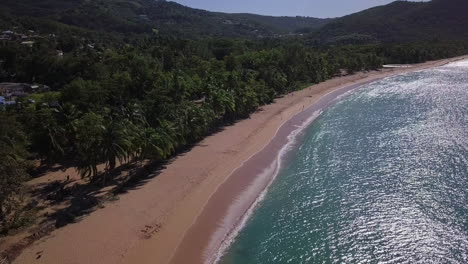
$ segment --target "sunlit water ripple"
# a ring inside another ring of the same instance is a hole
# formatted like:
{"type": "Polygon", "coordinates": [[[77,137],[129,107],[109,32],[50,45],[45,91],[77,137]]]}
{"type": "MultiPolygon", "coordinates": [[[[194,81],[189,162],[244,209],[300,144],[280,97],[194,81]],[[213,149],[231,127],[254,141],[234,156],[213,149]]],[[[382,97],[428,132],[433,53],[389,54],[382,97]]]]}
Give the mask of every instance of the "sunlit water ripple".
{"type": "Polygon", "coordinates": [[[301,146],[292,153],[290,158],[266,196],[222,260],[223,264],[322,263],[468,263],[468,61],[437,68],[389,78],[364,86],[324,112],[305,132],[301,146]]]}

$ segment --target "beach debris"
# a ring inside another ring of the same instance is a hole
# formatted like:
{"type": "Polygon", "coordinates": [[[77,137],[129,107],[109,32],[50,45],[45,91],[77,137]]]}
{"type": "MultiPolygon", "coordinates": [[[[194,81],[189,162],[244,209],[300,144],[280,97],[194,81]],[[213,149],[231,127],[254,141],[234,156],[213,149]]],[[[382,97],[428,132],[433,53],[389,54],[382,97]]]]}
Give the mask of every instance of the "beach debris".
{"type": "Polygon", "coordinates": [[[143,235],[144,238],[147,239],[151,238],[154,234],[158,233],[162,227],[162,225],[158,223],[154,225],[145,225],[145,228],[139,231],[144,234],[143,235]]]}
{"type": "Polygon", "coordinates": [[[0,264],[9,264],[7,257],[4,257],[0,259],[0,264]]]}

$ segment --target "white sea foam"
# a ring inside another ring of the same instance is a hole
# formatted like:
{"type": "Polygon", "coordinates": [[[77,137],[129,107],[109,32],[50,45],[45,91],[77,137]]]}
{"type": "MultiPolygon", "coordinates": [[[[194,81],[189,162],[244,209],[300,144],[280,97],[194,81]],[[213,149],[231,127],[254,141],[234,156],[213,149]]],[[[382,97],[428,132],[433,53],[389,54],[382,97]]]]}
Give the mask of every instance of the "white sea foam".
{"type": "Polygon", "coordinates": [[[251,187],[243,192],[228,209],[228,213],[224,218],[218,230],[214,235],[205,253],[205,263],[210,264],[219,262],[224,255],[226,251],[235,240],[236,237],[246,224],[257,206],[265,197],[269,188],[276,178],[281,168],[282,162],[285,156],[294,146],[298,137],[322,112],[321,110],[315,112],[300,125],[288,135],[286,144],[281,149],[275,161],[257,177],[251,187]],[[254,190],[256,185],[264,182],[266,178],[270,178],[267,186],[260,194],[235,226],[230,231],[229,228],[236,219],[243,202],[241,198],[246,196],[254,190]],[[224,236],[220,246],[217,238],[224,236]],[[218,252],[213,255],[212,252],[218,252]]]}
{"type": "Polygon", "coordinates": [[[468,67],[468,60],[461,60],[463,61],[458,61],[450,63],[444,66],[445,67],[468,67]]]}
{"type": "MultiPolygon", "coordinates": [[[[280,151],[278,156],[274,162],[259,175],[255,179],[251,186],[242,193],[229,208],[228,213],[223,220],[205,252],[206,264],[218,263],[235,240],[241,230],[242,230],[260,202],[265,198],[269,188],[277,176],[281,168],[281,164],[285,156],[294,146],[298,137],[321,113],[321,111],[316,111],[300,125],[296,126],[296,128],[287,138],[287,142],[280,151]],[[245,201],[241,198],[258,194],[258,186],[263,186],[267,182],[266,187],[256,198],[244,215],[239,219],[239,213],[245,205],[245,201]],[[232,223],[238,223],[232,228],[232,223]]],[[[390,94],[399,95],[404,94],[409,95],[418,96],[421,91],[433,85],[434,79],[430,82],[424,78],[414,78],[414,74],[431,74],[429,69],[413,72],[413,73],[384,78],[383,80],[362,86],[368,91],[356,96],[359,97],[364,96],[370,99],[390,94]],[[404,89],[396,84],[404,80],[405,84],[404,89]],[[378,89],[375,89],[377,85],[378,89]]],[[[448,64],[442,67],[432,69],[432,71],[442,70],[446,67],[468,67],[468,60],[448,64]]],[[[337,96],[333,101],[340,101],[354,91],[354,89],[337,96]]]]}
{"type": "Polygon", "coordinates": [[[315,256],[323,254],[335,262],[370,262],[376,259],[383,263],[425,263],[433,261],[443,263],[466,263],[468,243],[463,218],[466,180],[467,148],[466,109],[468,81],[466,66],[449,67],[445,66],[394,77],[365,85],[348,100],[339,103],[322,116],[323,120],[307,137],[307,142],[301,147],[294,168],[288,169],[271,189],[272,195],[265,196],[265,190],[258,201],[265,198],[274,202],[267,203],[259,217],[272,216],[272,219],[246,221],[256,206],[254,204],[220,252],[217,261],[245,223],[253,228],[265,228],[265,234],[247,231],[239,240],[239,248],[234,248],[231,257],[238,262],[261,263],[301,263],[316,262],[315,256]],[[337,254],[335,250],[326,251],[323,246],[324,240],[335,249],[344,249],[337,254]],[[337,202],[343,205],[336,209],[337,202]],[[341,230],[335,225],[344,225],[341,230]],[[334,223],[333,228],[326,228],[334,223]]]}
{"type": "MultiPolygon", "coordinates": [[[[215,264],[219,263],[226,252],[233,243],[241,230],[245,227],[246,223],[253,214],[256,208],[265,197],[269,188],[276,178],[281,168],[281,163],[286,155],[294,146],[298,137],[323,111],[321,108],[320,110],[313,112],[311,116],[305,120],[294,130],[287,137],[288,141],[281,149],[275,161],[259,175],[256,178],[253,184],[239,196],[229,208],[227,214],[213,236],[204,254],[206,264],[215,264]],[[257,183],[265,180],[265,177],[271,177],[267,186],[257,197],[246,212],[237,223],[234,227],[230,228],[233,222],[236,222],[237,214],[242,205],[241,197],[248,193],[251,193],[257,183]],[[218,238],[223,237],[221,241],[218,238]]],[[[355,89],[352,89],[339,95],[331,101],[336,102],[350,95],[355,89]]],[[[288,121],[285,121],[281,127],[275,132],[278,133],[279,129],[288,121]]],[[[387,77],[383,79],[386,80],[392,77],[387,77]]]]}

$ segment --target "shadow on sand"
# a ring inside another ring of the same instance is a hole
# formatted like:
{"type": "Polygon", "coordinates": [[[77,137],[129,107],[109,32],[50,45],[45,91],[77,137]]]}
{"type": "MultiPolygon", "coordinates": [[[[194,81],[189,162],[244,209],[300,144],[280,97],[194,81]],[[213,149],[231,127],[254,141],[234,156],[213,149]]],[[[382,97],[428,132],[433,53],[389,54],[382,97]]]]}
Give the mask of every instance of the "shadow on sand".
{"type": "MultiPolygon", "coordinates": [[[[31,201],[26,208],[40,212],[39,222],[27,230],[27,236],[0,254],[0,260],[2,256],[8,261],[12,261],[27,247],[36,241],[47,236],[53,231],[57,229],[80,221],[97,209],[105,207],[106,203],[118,200],[120,195],[142,188],[146,183],[159,176],[165,168],[179,157],[187,154],[193,147],[205,147],[208,145],[202,145],[201,140],[193,144],[177,149],[177,153],[167,160],[146,162],[144,165],[140,162],[136,161],[118,167],[113,171],[107,175],[105,184],[100,181],[92,181],[85,183],[70,179],[62,180],[57,180],[50,182],[38,184],[30,191],[31,201]]],[[[65,163],[52,166],[48,165],[41,166],[31,173],[32,178],[39,178],[51,172],[55,172],[60,170],[65,171],[73,166],[74,164],[65,163]]],[[[230,122],[211,131],[203,138],[219,133],[228,127],[238,122],[236,121],[230,122]]],[[[102,174],[96,178],[101,178],[102,174]]]]}

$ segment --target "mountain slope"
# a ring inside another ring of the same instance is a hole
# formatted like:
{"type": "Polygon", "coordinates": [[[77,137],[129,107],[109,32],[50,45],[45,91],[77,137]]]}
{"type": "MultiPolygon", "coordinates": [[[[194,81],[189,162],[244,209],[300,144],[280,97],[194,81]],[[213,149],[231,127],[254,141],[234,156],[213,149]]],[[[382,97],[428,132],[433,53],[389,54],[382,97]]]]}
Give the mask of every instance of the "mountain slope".
{"type": "Polygon", "coordinates": [[[410,41],[468,39],[468,32],[466,29],[468,26],[468,1],[464,0],[434,0],[430,2],[417,2],[397,1],[387,5],[373,8],[337,19],[326,25],[315,33],[314,37],[323,41],[332,42],[349,41],[347,42],[372,41],[393,42],[410,41]]]}
{"type": "Polygon", "coordinates": [[[403,42],[468,39],[468,0],[434,0],[430,2],[417,2],[397,1],[387,5],[373,8],[337,19],[323,19],[304,17],[275,17],[250,14],[231,14],[194,9],[173,2],[148,0],[3,0],[0,6],[0,27],[4,29],[14,26],[46,32],[68,31],[73,30],[100,32],[113,32],[125,35],[159,32],[171,35],[192,38],[211,36],[211,37],[246,38],[275,37],[292,33],[309,33],[313,42],[345,44],[361,44],[379,42],[403,42]]]}
{"type": "Polygon", "coordinates": [[[186,35],[195,34],[207,34],[217,36],[240,36],[244,35],[257,36],[269,36],[279,34],[292,33],[304,28],[311,29],[316,29],[328,23],[331,19],[324,19],[304,17],[280,17],[266,16],[251,14],[232,14],[208,11],[190,8],[173,2],[160,1],[155,3],[153,9],[147,11],[148,17],[151,21],[158,25],[161,30],[171,30],[186,35]],[[170,24],[170,28],[166,27],[170,24]]]}
{"type": "Polygon", "coordinates": [[[312,30],[317,29],[327,24],[334,19],[325,19],[309,17],[303,17],[299,16],[293,17],[280,16],[282,17],[267,16],[252,14],[232,14],[229,16],[236,18],[243,19],[256,22],[286,33],[301,31],[306,30],[312,30]]]}
{"type": "Polygon", "coordinates": [[[57,23],[97,31],[128,33],[135,33],[152,32],[154,28],[158,31],[188,37],[210,36],[223,37],[253,37],[272,36],[294,32],[300,29],[306,28],[310,30],[315,29],[329,22],[329,19],[324,19],[300,17],[273,17],[245,14],[232,14],[213,12],[186,7],[174,2],[143,0],[96,0],[92,1],[84,0],[2,0],[0,11],[3,15],[0,18],[0,25],[7,25],[14,20],[7,17],[22,17],[21,21],[25,27],[34,27],[34,24],[57,23]]]}

